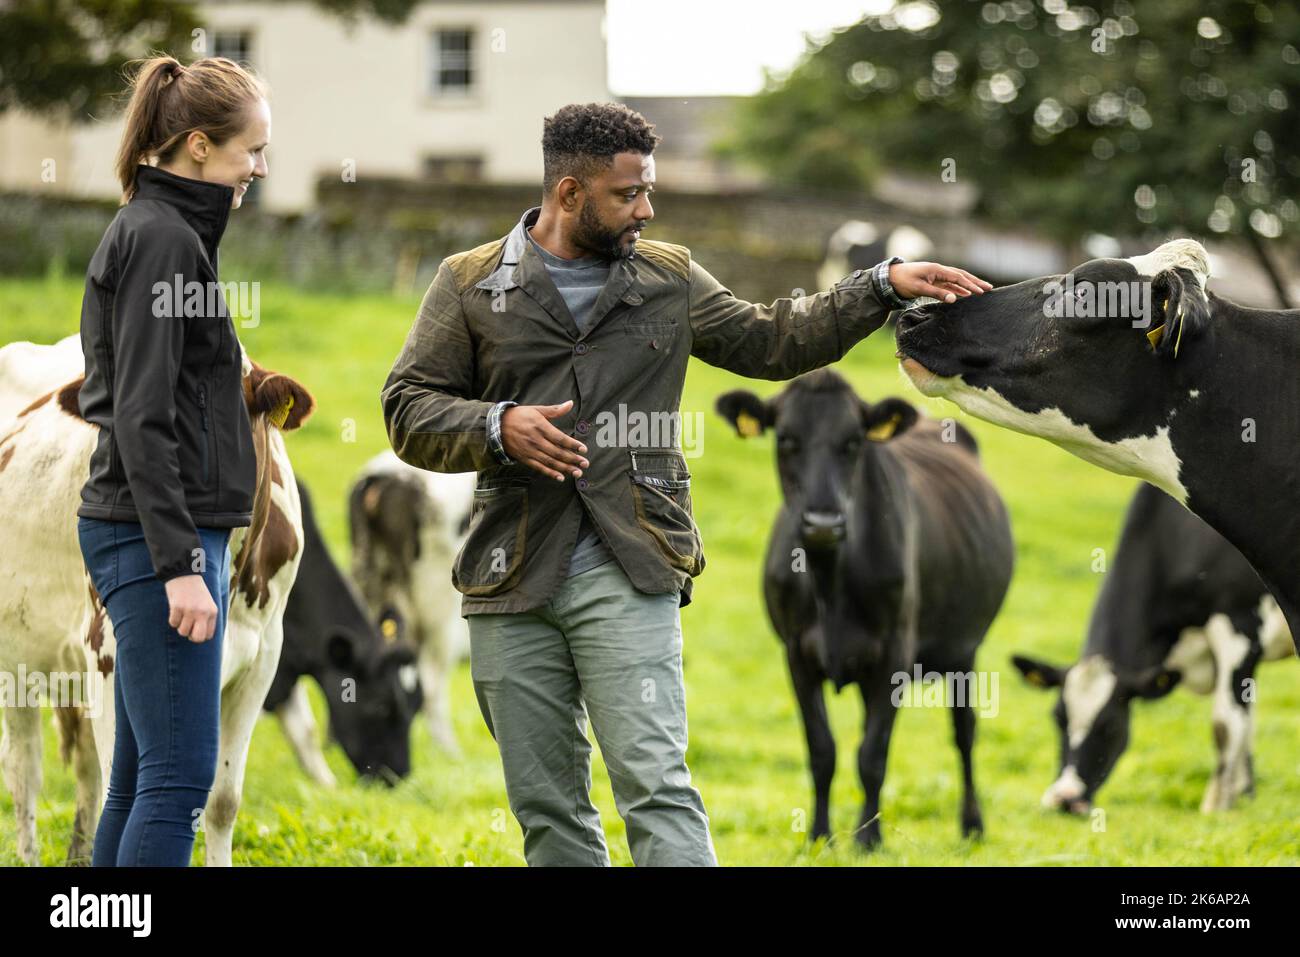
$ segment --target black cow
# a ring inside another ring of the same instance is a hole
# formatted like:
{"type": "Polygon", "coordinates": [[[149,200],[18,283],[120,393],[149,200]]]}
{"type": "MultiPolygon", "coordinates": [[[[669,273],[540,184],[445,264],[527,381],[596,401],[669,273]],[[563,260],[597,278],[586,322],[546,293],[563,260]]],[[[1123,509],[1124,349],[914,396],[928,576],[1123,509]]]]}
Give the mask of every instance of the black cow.
{"type": "Polygon", "coordinates": [[[1255,671],[1259,661],[1293,655],[1289,631],[1277,606],[1248,562],[1218,533],[1159,490],[1144,483],[1131,502],[1118,545],[1090,619],[1085,646],[1077,664],[1063,668],[1018,655],[1012,661],[1031,684],[1043,688],[1062,688],[1053,713],[1060,737],[1059,776],[1043,795],[1043,806],[1081,814],[1089,812],[1094,797],[1128,744],[1132,700],[1160,698],[1179,684],[1199,694],[1214,694],[1212,731],[1219,758],[1200,807],[1204,813],[1229,808],[1240,794],[1253,792],[1252,738],[1255,671]]]}
{"type": "MultiPolygon", "coordinates": [[[[1006,508],[980,467],[974,438],[954,421],[941,427],[898,398],[865,403],[837,373],[824,368],[793,381],[784,392],[766,401],[747,391],[728,392],[717,400],[717,409],[744,437],[774,429],[784,504],[776,519],[766,556],[764,586],[768,614],[782,641],[805,728],[815,792],[812,840],[829,834],[829,792],[835,764],[835,748],[827,719],[822,684],[829,679],[837,689],[857,683],[867,709],[858,765],[866,797],[856,837],[867,849],[880,844],[879,797],[900,690],[915,665],[927,672],[973,680],[975,653],[1001,604],[1011,577],[1014,551],[1006,508]]],[[[960,816],[962,835],[978,835],[984,829],[971,767],[976,703],[959,693],[948,700],[963,768],[964,794],[960,816]]]]}
{"type": "Polygon", "coordinates": [[[1244,553],[1279,603],[1295,642],[1300,642],[1300,417],[1300,313],[1243,308],[1207,291],[1208,255],[1197,242],[1176,239],[1139,258],[1090,260],[1066,275],[1031,280],[955,301],[906,310],[899,318],[897,340],[904,370],[923,394],[946,397],[973,415],[1051,441],[1099,466],[1151,482],[1205,520],[1244,553]]]}
{"type": "Polygon", "coordinates": [[[401,620],[392,612],[381,615],[379,623],[371,620],[357,592],[332,559],[318,527],[308,491],[300,480],[297,485],[302,507],[304,552],[284,615],[284,641],[278,669],[263,708],[277,714],[299,760],[309,775],[324,785],[335,783],[321,753],[314,720],[300,678],[309,675],[323,690],[328,706],[331,738],[339,742],[351,763],[363,777],[377,777],[390,784],[410,773],[410,727],[423,702],[412,647],[401,637],[401,620]]]}

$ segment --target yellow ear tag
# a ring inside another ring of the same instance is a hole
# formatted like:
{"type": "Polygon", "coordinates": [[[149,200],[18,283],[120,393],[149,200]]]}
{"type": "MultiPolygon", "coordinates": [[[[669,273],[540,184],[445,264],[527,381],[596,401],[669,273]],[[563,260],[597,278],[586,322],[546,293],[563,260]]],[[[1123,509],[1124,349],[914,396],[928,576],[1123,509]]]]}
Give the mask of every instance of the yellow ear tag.
{"type": "Polygon", "coordinates": [[[390,642],[395,639],[397,632],[397,624],[392,618],[385,618],[381,624],[381,633],[385,640],[390,642]]]}
{"type": "Polygon", "coordinates": [[[901,414],[896,413],[889,419],[875,426],[868,430],[867,435],[868,439],[875,442],[883,442],[891,438],[901,420],[901,414]]]}
{"type": "Polygon", "coordinates": [[[1163,324],[1147,332],[1146,335],[1154,351],[1158,347],[1164,335],[1165,325],[1163,324]]]}
{"type": "Polygon", "coordinates": [[[1185,323],[1182,321],[1183,311],[1182,307],[1180,306],[1176,319],[1178,320],[1178,331],[1174,349],[1174,356],[1177,358],[1185,323]]]}
{"type": "Polygon", "coordinates": [[[759,435],[761,431],[761,424],[757,418],[743,411],[737,414],[736,423],[736,428],[740,435],[747,438],[759,435]]]}
{"type": "Polygon", "coordinates": [[[278,428],[283,428],[284,425],[294,404],[294,397],[291,392],[281,405],[268,413],[268,420],[278,428]]]}

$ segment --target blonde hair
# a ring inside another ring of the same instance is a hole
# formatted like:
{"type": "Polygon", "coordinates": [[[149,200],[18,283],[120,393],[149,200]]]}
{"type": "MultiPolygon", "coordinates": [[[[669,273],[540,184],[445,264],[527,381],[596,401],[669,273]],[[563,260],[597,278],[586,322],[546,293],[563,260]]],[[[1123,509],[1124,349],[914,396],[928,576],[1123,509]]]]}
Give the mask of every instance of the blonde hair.
{"type": "Polygon", "coordinates": [[[206,57],[186,66],[171,56],[159,55],[132,62],[136,69],[129,76],[125,126],[116,162],[116,171],[123,190],[122,203],[128,202],[135,191],[135,177],[140,164],[157,155],[160,162],[168,161],[190,132],[201,131],[218,146],[240,132],[246,124],[245,108],[268,95],[267,85],[247,69],[226,58],[206,57]]]}

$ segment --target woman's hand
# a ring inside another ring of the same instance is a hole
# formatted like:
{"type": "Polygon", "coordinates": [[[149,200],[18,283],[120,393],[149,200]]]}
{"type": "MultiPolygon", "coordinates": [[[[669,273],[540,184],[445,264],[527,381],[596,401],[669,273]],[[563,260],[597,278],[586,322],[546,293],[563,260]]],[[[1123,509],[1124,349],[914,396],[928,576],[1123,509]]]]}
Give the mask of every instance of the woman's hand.
{"type": "Polygon", "coordinates": [[[993,288],[992,284],[978,278],[964,270],[929,262],[895,263],[889,269],[889,280],[898,296],[908,299],[924,296],[932,297],[944,303],[954,303],[957,298],[982,293],[993,288]]]}
{"type": "Polygon", "coordinates": [[[175,577],[164,583],[170,607],[169,625],[196,644],[204,642],[214,637],[217,619],[217,608],[202,576],[197,574],[175,577]]]}

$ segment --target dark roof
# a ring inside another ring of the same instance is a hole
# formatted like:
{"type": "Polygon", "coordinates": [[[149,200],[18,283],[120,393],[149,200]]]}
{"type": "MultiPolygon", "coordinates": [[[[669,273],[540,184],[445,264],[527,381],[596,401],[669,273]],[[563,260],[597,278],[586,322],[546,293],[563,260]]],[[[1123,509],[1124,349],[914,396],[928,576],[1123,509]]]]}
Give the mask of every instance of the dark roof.
{"type": "Polygon", "coordinates": [[[713,143],[730,130],[736,105],[745,98],[738,96],[635,96],[621,98],[621,102],[645,116],[656,128],[663,140],[657,150],[658,154],[670,156],[707,156],[713,143]]]}

